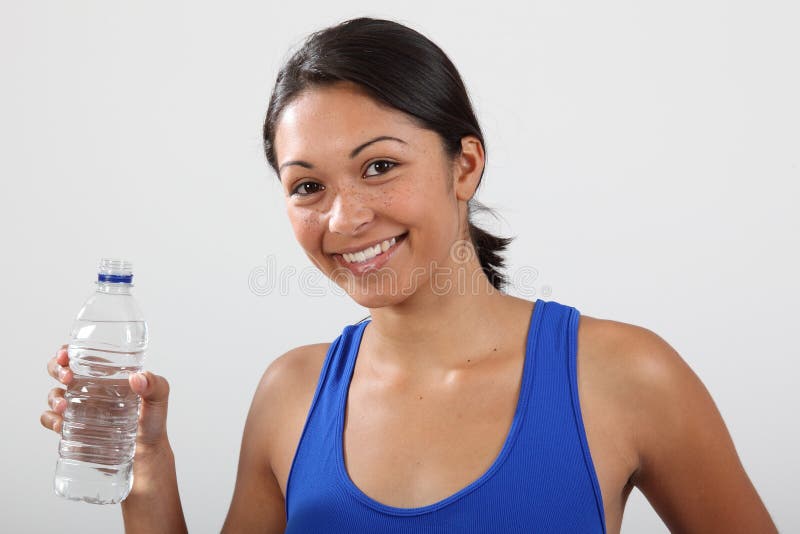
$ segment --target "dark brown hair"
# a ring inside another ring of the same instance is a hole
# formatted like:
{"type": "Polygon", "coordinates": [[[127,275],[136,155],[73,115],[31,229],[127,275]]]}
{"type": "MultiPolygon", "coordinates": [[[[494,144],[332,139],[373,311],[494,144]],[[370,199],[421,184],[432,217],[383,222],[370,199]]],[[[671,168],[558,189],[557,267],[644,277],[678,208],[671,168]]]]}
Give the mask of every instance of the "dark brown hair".
{"type": "MultiPolygon", "coordinates": [[[[274,144],[275,132],[282,110],[303,91],[311,87],[346,81],[358,84],[377,100],[409,115],[422,127],[437,132],[442,139],[447,154],[452,158],[460,154],[462,137],[470,135],[477,137],[485,147],[485,142],[466,89],[456,68],[447,56],[437,45],[415,30],[393,21],[369,18],[356,18],[311,34],[280,70],[270,100],[263,131],[264,147],[267,159],[273,169],[278,172],[274,144]]],[[[503,272],[504,259],[501,255],[513,239],[493,235],[472,223],[472,214],[479,211],[493,214],[492,210],[473,198],[469,203],[469,234],[484,272],[495,289],[502,289],[508,282],[503,272]]]]}

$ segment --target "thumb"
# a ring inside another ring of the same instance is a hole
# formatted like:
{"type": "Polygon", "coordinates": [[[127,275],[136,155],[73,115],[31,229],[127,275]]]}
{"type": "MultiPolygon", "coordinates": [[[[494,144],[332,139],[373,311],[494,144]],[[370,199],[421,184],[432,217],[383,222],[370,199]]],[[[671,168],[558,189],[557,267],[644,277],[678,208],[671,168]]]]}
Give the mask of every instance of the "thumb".
{"type": "Polygon", "coordinates": [[[168,400],[170,389],[168,381],[163,377],[148,371],[141,373],[130,374],[129,382],[133,391],[141,396],[142,402],[140,409],[137,442],[141,444],[156,444],[166,440],[166,424],[168,404],[168,400]]]}
{"type": "Polygon", "coordinates": [[[169,385],[166,379],[149,371],[145,371],[140,373],[134,373],[130,375],[129,380],[130,385],[134,392],[141,396],[143,401],[153,404],[159,404],[167,401],[169,394],[169,385]]]}

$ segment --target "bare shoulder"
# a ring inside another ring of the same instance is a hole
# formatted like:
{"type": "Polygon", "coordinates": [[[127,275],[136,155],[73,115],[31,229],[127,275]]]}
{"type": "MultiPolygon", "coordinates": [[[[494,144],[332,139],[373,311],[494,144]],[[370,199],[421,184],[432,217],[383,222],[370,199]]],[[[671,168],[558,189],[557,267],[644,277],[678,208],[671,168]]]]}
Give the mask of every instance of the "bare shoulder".
{"type": "MultiPolygon", "coordinates": [[[[585,349],[582,354],[587,367],[595,368],[601,378],[614,381],[617,386],[629,385],[633,388],[644,386],[671,385],[670,381],[690,378],[693,374],[684,360],[670,344],[655,332],[645,327],[613,320],[581,315],[578,334],[579,345],[585,349]]],[[[632,393],[631,389],[626,389],[624,393],[632,393]]]]}
{"type": "MultiPolygon", "coordinates": [[[[270,429],[288,429],[288,433],[292,433],[293,427],[303,423],[315,391],[321,369],[330,343],[321,343],[300,346],[292,349],[277,358],[269,364],[262,376],[254,396],[252,411],[256,411],[265,417],[267,425],[270,429]]],[[[276,453],[280,456],[281,446],[285,432],[270,432],[270,442],[277,437],[277,443],[270,443],[278,446],[276,453]]]]}
{"type": "Polygon", "coordinates": [[[634,484],[633,480],[640,469],[642,452],[640,440],[643,421],[648,421],[638,400],[647,388],[643,383],[643,376],[649,372],[647,368],[664,348],[658,336],[645,328],[622,322],[597,318],[581,314],[578,328],[577,359],[577,375],[579,396],[586,433],[602,492],[610,531],[618,531],[627,498],[634,484]]]}
{"type": "Polygon", "coordinates": [[[631,477],[631,483],[639,488],[671,531],[676,532],[775,532],[775,527],[742,465],[728,430],[714,401],[703,383],[680,354],[663,338],[648,328],[611,320],[582,316],[579,328],[579,343],[585,343],[583,354],[579,351],[579,365],[592,380],[583,386],[606,403],[632,454],[636,455],[637,466],[631,477]]]}
{"type": "Polygon", "coordinates": [[[309,389],[314,390],[330,343],[320,343],[300,346],[292,349],[275,359],[267,368],[263,374],[256,393],[270,397],[283,397],[287,395],[292,399],[299,395],[300,396],[309,389]]]}
{"type": "Polygon", "coordinates": [[[290,468],[317,385],[321,371],[330,343],[321,343],[302,346],[292,349],[274,360],[264,372],[254,396],[252,411],[261,414],[265,423],[263,440],[269,443],[269,462],[284,495],[290,468]]]}
{"type": "Polygon", "coordinates": [[[648,439],[660,439],[666,423],[686,422],[686,413],[703,406],[709,414],[716,411],[713,400],[701,380],[675,348],[659,335],[646,327],[612,320],[582,316],[579,331],[579,340],[585,340],[587,344],[584,363],[614,394],[618,400],[631,408],[630,412],[636,416],[639,451],[648,452],[648,439]]]}
{"type": "Polygon", "coordinates": [[[328,343],[302,346],[291,350],[274,360],[263,374],[254,395],[246,421],[242,439],[236,483],[230,508],[223,527],[222,533],[253,531],[273,533],[283,532],[286,520],[284,508],[288,473],[327,350],[328,343]]]}
{"type": "Polygon", "coordinates": [[[641,463],[654,443],[662,438],[666,423],[672,418],[683,418],[683,411],[698,405],[713,405],[713,401],[699,378],[683,358],[668,342],[655,332],[643,326],[607,319],[603,319],[581,315],[579,327],[579,365],[593,381],[586,386],[604,393],[604,401],[612,404],[618,415],[618,420],[630,431],[631,443],[641,463]]]}

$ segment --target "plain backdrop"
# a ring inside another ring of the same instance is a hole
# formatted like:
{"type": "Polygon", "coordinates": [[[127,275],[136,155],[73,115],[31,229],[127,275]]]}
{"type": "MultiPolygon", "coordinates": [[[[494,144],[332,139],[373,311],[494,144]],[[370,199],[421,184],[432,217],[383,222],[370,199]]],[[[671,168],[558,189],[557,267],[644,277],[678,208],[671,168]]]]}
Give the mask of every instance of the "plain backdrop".
{"type": "MultiPolygon", "coordinates": [[[[171,380],[169,428],[186,519],[192,533],[219,532],[232,496],[243,424],[257,382],[270,361],[296,345],[329,341],[368,313],[316,274],[291,233],[281,191],[262,154],[260,129],[278,67],[309,32],[360,15],[392,18],[416,28],[442,47],[461,71],[487,138],[488,167],[477,198],[499,211],[501,219],[484,221],[496,233],[518,236],[508,252],[512,294],[567,303],[587,315],[632,323],[651,329],[673,345],[705,383],[725,420],[747,471],[782,532],[800,531],[798,440],[798,254],[800,154],[800,45],[797,2],[676,1],[672,2],[399,2],[124,2],[72,0],[3,3],[0,31],[2,67],[0,190],[0,318],[4,364],[0,488],[0,530],[7,532],[122,532],[120,506],[96,506],[60,500],[51,491],[58,437],[38,423],[53,381],[44,365],[66,339],[73,318],[93,286],[98,259],[119,256],[134,261],[136,293],[152,329],[146,367],[171,380]]],[[[667,532],[645,498],[634,489],[624,515],[623,533],[667,532]]]]}

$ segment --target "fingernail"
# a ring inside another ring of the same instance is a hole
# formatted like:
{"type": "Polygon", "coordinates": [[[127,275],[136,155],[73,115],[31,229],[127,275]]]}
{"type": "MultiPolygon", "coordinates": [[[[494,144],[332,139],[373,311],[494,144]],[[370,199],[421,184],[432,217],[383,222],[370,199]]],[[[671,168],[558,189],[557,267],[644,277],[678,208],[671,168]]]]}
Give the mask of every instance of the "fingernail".
{"type": "Polygon", "coordinates": [[[62,382],[65,378],[67,373],[67,369],[63,367],[60,367],[58,371],[59,380],[62,380],[62,382]]]}
{"type": "Polygon", "coordinates": [[[53,409],[58,412],[65,403],[65,401],[63,398],[59,398],[54,401],[54,407],[53,409]]]}
{"type": "Polygon", "coordinates": [[[143,390],[147,387],[147,380],[145,375],[141,373],[136,373],[133,377],[138,387],[143,390]]]}

